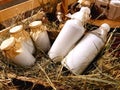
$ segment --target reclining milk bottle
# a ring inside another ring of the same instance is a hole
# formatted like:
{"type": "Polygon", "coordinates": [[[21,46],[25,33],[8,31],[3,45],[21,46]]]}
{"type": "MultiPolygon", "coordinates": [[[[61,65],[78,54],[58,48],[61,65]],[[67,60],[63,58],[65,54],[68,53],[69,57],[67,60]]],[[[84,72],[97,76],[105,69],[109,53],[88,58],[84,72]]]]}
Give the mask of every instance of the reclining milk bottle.
{"type": "Polygon", "coordinates": [[[23,46],[32,54],[34,53],[35,49],[34,45],[29,33],[28,32],[24,30],[23,25],[18,25],[16,26],[12,28],[11,28],[9,32],[10,32],[10,36],[15,38],[17,41],[22,42],[20,43],[24,45],[23,46]]]}
{"type": "Polygon", "coordinates": [[[50,42],[47,31],[46,30],[46,26],[44,26],[42,25],[42,21],[34,21],[29,24],[29,25],[31,32],[30,30],[30,34],[35,44],[36,48],[45,52],[47,52],[50,48],[50,42]]]}
{"type": "Polygon", "coordinates": [[[35,63],[35,59],[31,53],[25,48],[21,42],[16,40],[14,37],[11,37],[7,39],[2,42],[0,48],[4,56],[8,58],[10,62],[11,61],[14,62],[16,64],[23,66],[30,66],[34,64],[35,63]]]}
{"type": "Polygon", "coordinates": [[[64,26],[54,42],[49,52],[48,53],[49,57],[52,59],[53,59],[57,57],[61,57],[63,58],[66,54],[67,56],[67,54],[70,50],[80,38],[81,38],[85,31],[84,24],[90,19],[89,14],[90,16],[90,9],[87,7],[83,7],[80,9],[81,10],[77,12],[72,15],[70,20],[67,20],[64,26]]]}
{"type": "Polygon", "coordinates": [[[81,74],[92,61],[100,51],[104,45],[106,41],[107,35],[110,29],[110,26],[107,24],[105,23],[101,25],[98,29],[87,33],[81,40],[68,54],[63,60],[62,63],[62,65],[71,71],[75,74],[81,74]]]}

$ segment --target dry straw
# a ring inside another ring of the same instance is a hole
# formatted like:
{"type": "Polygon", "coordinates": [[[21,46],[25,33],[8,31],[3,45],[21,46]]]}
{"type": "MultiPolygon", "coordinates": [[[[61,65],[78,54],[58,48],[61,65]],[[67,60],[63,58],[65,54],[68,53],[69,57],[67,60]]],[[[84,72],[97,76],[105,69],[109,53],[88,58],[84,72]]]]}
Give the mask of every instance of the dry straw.
{"type": "MultiPolygon", "coordinates": [[[[34,55],[37,61],[34,66],[30,67],[24,67],[18,66],[14,64],[7,62],[5,57],[2,56],[2,54],[0,54],[1,56],[0,61],[1,59],[0,68],[1,66],[0,74],[1,72],[0,79],[1,80],[5,80],[7,82],[6,78],[11,79],[11,75],[10,77],[9,74],[15,74],[15,77],[13,75],[12,78],[16,78],[21,76],[29,78],[33,78],[34,79],[30,81],[34,83],[42,82],[43,84],[43,86],[51,86],[54,90],[63,88],[72,90],[75,89],[105,89],[106,87],[116,89],[120,88],[119,86],[120,82],[120,75],[119,77],[120,71],[119,73],[120,66],[119,57],[117,57],[117,53],[119,53],[120,47],[120,45],[114,46],[115,42],[116,43],[118,42],[114,40],[117,38],[118,38],[119,33],[118,33],[114,31],[109,34],[108,40],[105,46],[101,52],[100,52],[95,61],[90,65],[93,65],[94,69],[87,70],[87,75],[80,75],[76,76],[66,70],[65,71],[60,63],[55,63],[51,60],[48,58],[47,54],[40,51],[36,51],[35,55],[34,55]],[[96,62],[97,59],[97,64],[93,64],[96,62]],[[35,82],[33,82],[33,81],[38,80],[35,82]],[[115,47],[113,50],[113,46],[115,47]],[[44,84],[45,83],[47,84],[44,84]]],[[[12,83],[12,81],[8,82],[11,83],[12,83]]],[[[4,82],[2,85],[4,86],[4,82]]],[[[23,79],[26,81],[28,80],[23,79]]],[[[33,86],[32,88],[34,88],[33,86]]]]}
{"type": "MultiPolygon", "coordinates": [[[[42,52],[42,51],[37,50],[34,55],[36,59],[36,64],[30,67],[24,67],[18,66],[13,63],[8,62],[6,57],[5,59],[0,50],[0,89],[6,88],[9,89],[13,88],[17,88],[21,87],[19,85],[16,87],[14,82],[13,81],[14,79],[21,80],[25,82],[28,81],[33,83],[33,86],[28,87],[32,90],[35,86],[37,84],[41,84],[46,87],[51,87],[55,90],[61,90],[59,89],[68,90],[92,90],[97,89],[101,90],[112,89],[120,89],[120,43],[119,45],[120,37],[119,39],[120,34],[115,30],[114,30],[109,34],[108,39],[108,41],[107,41],[105,46],[99,54],[91,64],[85,72],[84,75],[78,75],[76,76],[72,74],[72,73],[62,67],[61,63],[58,63],[52,61],[52,60],[48,58],[47,54],[42,52]]],[[[53,34],[52,39],[52,40],[56,38],[57,35],[54,36],[54,32],[58,34],[59,32],[59,28],[56,29],[56,25],[49,22],[50,23],[45,24],[48,28],[49,31],[47,32],[51,32],[53,34]]],[[[3,39],[7,38],[2,36],[3,39]]],[[[93,26],[92,27],[88,29],[91,30],[91,29],[93,26]]],[[[91,26],[91,24],[87,25],[90,26],[91,26]]],[[[52,34],[49,34],[50,38],[51,37],[50,35],[52,34]]],[[[48,89],[51,90],[53,89],[48,89]]]]}

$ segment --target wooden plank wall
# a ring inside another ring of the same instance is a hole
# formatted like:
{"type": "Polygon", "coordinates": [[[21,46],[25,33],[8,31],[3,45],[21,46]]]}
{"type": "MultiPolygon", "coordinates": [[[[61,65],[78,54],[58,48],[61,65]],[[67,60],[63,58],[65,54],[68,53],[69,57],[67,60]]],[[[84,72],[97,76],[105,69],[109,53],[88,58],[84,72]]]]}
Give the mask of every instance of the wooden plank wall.
{"type": "Polygon", "coordinates": [[[0,10],[7,8],[8,8],[17,4],[19,4],[23,2],[27,1],[29,0],[3,0],[3,2],[2,0],[3,4],[0,4],[0,10]]]}
{"type": "Polygon", "coordinates": [[[13,0],[0,0],[0,5],[7,3],[13,0]]]}
{"type": "MultiPolygon", "coordinates": [[[[2,22],[13,17],[25,12],[33,9],[38,7],[42,4],[46,4],[48,2],[52,2],[56,0],[51,0],[53,1],[49,0],[29,0],[24,2],[13,6],[2,10],[0,10],[0,22],[2,22]]],[[[68,2],[68,6],[69,5],[75,2],[76,1],[78,0],[69,0],[68,2]]]]}
{"type": "Polygon", "coordinates": [[[4,21],[18,15],[25,12],[33,9],[40,6],[39,0],[28,0],[28,1],[18,4],[8,8],[1,10],[0,11],[0,22],[4,21]]]}

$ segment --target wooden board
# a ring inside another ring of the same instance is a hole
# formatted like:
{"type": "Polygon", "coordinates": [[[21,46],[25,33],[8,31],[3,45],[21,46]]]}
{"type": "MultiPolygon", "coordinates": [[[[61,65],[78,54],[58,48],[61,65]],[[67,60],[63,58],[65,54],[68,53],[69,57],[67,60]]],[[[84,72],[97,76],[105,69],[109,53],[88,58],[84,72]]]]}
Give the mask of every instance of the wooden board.
{"type": "Polygon", "coordinates": [[[21,3],[29,0],[2,0],[5,1],[1,4],[0,5],[0,10],[2,10],[10,7],[21,3]]]}
{"type": "Polygon", "coordinates": [[[0,5],[7,3],[13,0],[0,0],[0,5]]]}
{"type": "Polygon", "coordinates": [[[30,10],[31,10],[40,6],[40,1],[42,0],[28,0],[28,1],[18,4],[8,8],[1,10],[0,11],[0,22],[4,21],[18,15],[30,10]]]}
{"type": "MultiPolygon", "coordinates": [[[[13,17],[23,13],[27,11],[31,10],[40,6],[43,4],[45,4],[49,2],[51,3],[56,0],[51,0],[53,1],[49,0],[28,0],[26,1],[21,3],[10,7],[2,10],[0,10],[0,22],[2,22],[8,19],[13,18],[13,17]]],[[[78,0],[69,0],[68,5],[69,5],[77,1],[78,0]]]]}
{"type": "Polygon", "coordinates": [[[105,23],[109,24],[111,28],[120,28],[120,21],[116,21],[105,19],[103,20],[90,20],[89,23],[93,25],[99,26],[104,23],[105,23]]]}

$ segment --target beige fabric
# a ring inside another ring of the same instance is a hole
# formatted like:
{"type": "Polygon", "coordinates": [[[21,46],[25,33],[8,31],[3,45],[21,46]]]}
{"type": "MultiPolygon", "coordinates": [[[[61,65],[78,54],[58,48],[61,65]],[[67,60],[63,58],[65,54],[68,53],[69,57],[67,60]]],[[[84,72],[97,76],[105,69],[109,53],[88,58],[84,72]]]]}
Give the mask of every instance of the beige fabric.
{"type": "Polygon", "coordinates": [[[16,52],[17,50],[21,48],[21,43],[19,42],[15,42],[14,45],[7,50],[3,50],[4,57],[5,55],[8,59],[12,59],[16,57],[20,52],[16,52]]]}
{"type": "Polygon", "coordinates": [[[20,31],[15,33],[11,33],[11,36],[16,38],[18,40],[26,40],[30,39],[30,36],[28,32],[24,30],[22,30],[20,31]]]}

